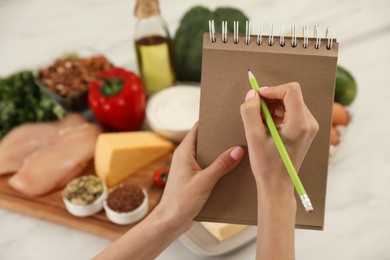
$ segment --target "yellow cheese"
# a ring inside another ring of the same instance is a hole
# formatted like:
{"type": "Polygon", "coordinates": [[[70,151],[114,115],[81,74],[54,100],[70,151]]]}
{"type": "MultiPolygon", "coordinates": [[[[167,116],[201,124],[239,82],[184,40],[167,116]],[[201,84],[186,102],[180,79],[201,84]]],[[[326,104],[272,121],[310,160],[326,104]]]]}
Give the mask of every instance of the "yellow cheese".
{"type": "Polygon", "coordinates": [[[204,222],[200,222],[203,227],[218,240],[221,242],[229,239],[233,237],[239,233],[247,227],[247,225],[231,224],[224,223],[204,222]]]}
{"type": "Polygon", "coordinates": [[[110,187],[114,186],[128,176],[136,172],[162,156],[170,152],[173,147],[172,143],[151,132],[145,132],[133,132],[111,133],[104,133],[99,135],[95,150],[95,166],[96,174],[110,187]]]}

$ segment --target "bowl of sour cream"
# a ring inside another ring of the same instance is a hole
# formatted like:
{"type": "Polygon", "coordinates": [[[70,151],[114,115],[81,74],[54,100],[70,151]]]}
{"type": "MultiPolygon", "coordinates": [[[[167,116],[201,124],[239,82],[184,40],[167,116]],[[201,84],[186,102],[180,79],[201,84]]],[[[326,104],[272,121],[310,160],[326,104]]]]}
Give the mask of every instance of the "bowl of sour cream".
{"type": "Polygon", "coordinates": [[[150,97],[147,103],[146,110],[146,124],[152,130],[158,134],[174,142],[181,142],[187,133],[199,119],[200,85],[180,83],[169,87],[163,89],[150,97]]]}

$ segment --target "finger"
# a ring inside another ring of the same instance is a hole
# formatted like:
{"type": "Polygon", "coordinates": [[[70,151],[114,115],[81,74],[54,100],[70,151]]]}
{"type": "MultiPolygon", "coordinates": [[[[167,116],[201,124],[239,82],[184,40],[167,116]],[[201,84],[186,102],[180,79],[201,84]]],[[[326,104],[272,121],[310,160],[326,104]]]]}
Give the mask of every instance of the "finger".
{"type": "Polygon", "coordinates": [[[204,169],[201,173],[197,174],[197,176],[207,183],[209,183],[213,187],[219,179],[227,173],[234,169],[241,161],[244,156],[245,152],[243,148],[239,146],[231,148],[220,155],[211,165],[204,169]]]}
{"type": "Polygon", "coordinates": [[[273,87],[264,87],[260,88],[259,92],[261,96],[267,99],[278,99],[283,101],[286,111],[292,119],[295,117],[300,117],[305,110],[304,109],[305,107],[301,90],[300,86],[297,82],[293,82],[273,87]]]}
{"type": "Polygon", "coordinates": [[[266,138],[267,134],[266,133],[266,129],[261,117],[260,104],[260,97],[257,92],[252,90],[247,93],[246,100],[241,106],[241,115],[243,122],[246,137],[248,145],[256,145],[266,138]]]}
{"type": "Polygon", "coordinates": [[[253,90],[251,90],[247,93],[245,102],[240,106],[241,115],[245,129],[245,132],[255,136],[265,135],[265,126],[261,118],[260,103],[260,96],[253,90]]]}
{"type": "Polygon", "coordinates": [[[267,101],[268,107],[270,112],[273,117],[277,117],[282,118],[284,117],[285,109],[283,103],[280,101],[270,104],[267,99],[267,101]]]}
{"type": "Polygon", "coordinates": [[[196,122],[194,126],[192,128],[187,134],[176,150],[180,150],[180,152],[181,152],[187,153],[195,157],[196,147],[197,138],[198,128],[198,122],[196,122]]]}

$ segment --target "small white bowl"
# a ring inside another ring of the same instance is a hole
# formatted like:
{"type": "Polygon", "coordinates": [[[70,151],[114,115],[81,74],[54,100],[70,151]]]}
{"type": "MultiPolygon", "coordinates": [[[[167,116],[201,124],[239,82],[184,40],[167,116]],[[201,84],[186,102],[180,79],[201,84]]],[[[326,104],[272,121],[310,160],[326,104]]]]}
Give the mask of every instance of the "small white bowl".
{"type": "Polygon", "coordinates": [[[107,197],[107,189],[106,185],[102,181],[103,187],[103,192],[95,201],[90,204],[84,205],[76,205],[72,203],[67,199],[63,197],[62,198],[66,208],[68,212],[75,216],[80,217],[85,217],[93,215],[97,213],[102,210],[103,206],[103,203],[107,197]]]}
{"type": "Polygon", "coordinates": [[[104,200],[103,205],[104,208],[107,216],[109,220],[116,224],[123,225],[131,224],[136,222],[143,218],[147,213],[148,211],[148,194],[146,190],[142,189],[143,192],[145,197],[143,201],[140,206],[139,206],[135,209],[129,212],[117,212],[111,209],[107,204],[107,198],[104,200]]]}
{"type": "Polygon", "coordinates": [[[150,97],[147,103],[146,110],[146,123],[149,128],[158,134],[174,142],[178,142],[182,141],[186,134],[193,126],[199,118],[199,116],[200,86],[187,83],[181,83],[176,85],[163,89],[150,97]]]}

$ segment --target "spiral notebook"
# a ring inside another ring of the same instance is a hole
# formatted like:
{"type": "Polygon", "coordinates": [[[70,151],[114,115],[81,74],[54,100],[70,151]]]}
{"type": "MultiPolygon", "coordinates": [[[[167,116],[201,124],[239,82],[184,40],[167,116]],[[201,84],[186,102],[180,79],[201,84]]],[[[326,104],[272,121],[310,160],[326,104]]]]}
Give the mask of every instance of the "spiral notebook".
{"type": "MultiPolygon", "coordinates": [[[[273,86],[289,82],[299,82],[301,87],[306,105],[319,123],[320,129],[311,146],[298,173],[315,209],[312,213],[306,213],[297,196],[296,228],[323,229],[324,224],[325,204],[330,137],[331,117],[334,93],[338,48],[338,41],[329,37],[321,39],[320,30],[315,26],[315,37],[309,37],[305,26],[303,37],[296,37],[294,27],[290,37],[257,34],[252,36],[247,28],[246,35],[238,35],[238,27],[233,34],[228,34],[225,28],[222,34],[217,34],[212,31],[204,34],[203,46],[200,111],[197,151],[197,160],[201,167],[207,167],[224,151],[232,146],[241,145],[246,148],[246,141],[239,107],[243,103],[245,95],[250,88],[247,73],[249,68],[253,73],[261,86],[273,86]]],[[[195,220],[255,225],[257,224],[257,192],[254,178],[251,171],[247,154],[239,166],[220,180],[215,187],[205,205],[195,220]]],[[[282,160],[279,156],[273,160],[282,160]]]]}

